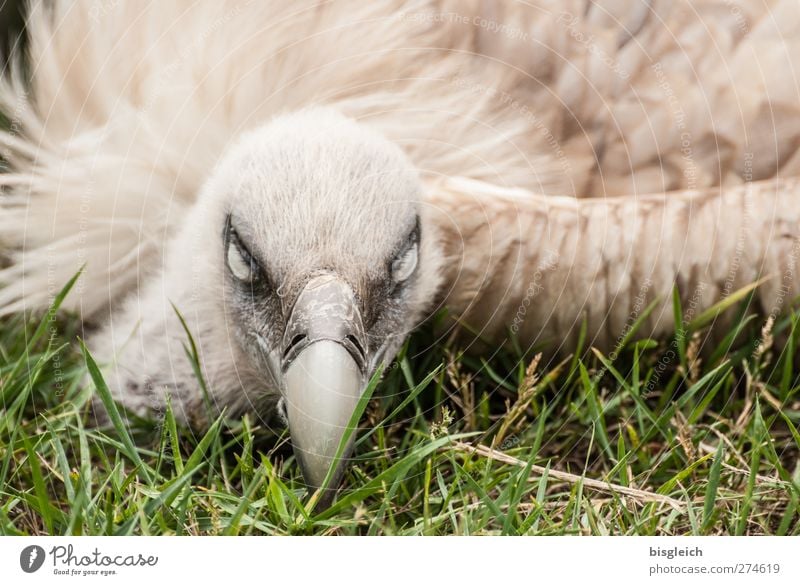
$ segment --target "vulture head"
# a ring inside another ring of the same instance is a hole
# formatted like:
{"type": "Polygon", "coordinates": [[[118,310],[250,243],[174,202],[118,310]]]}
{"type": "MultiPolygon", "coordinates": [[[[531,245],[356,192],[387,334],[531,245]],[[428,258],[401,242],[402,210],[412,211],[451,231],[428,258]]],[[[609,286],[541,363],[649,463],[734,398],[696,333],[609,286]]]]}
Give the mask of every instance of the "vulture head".
{"type": "MultiPolygon", "coordinates": [[[[373,130],[322,107],[280,117],[243,137],[224,155],[204,187],[200,214],[189,228],[210,256],[205,263],[218,287],[194,293],[218,296],[205,302],[221,304],[237,366],[243,360],[262,377],[289,428],[295,454],[308,485],[319,488],[327,474],[340,441],[365,386],[377,369],[392,360],[409,331],[421,320],[437,289],[440,260],[432,231],[422,215],[420,178],[401,150],[373,130]]],[[[342,465],[337,462],[333,482],[338,481],[342,465]]]]}

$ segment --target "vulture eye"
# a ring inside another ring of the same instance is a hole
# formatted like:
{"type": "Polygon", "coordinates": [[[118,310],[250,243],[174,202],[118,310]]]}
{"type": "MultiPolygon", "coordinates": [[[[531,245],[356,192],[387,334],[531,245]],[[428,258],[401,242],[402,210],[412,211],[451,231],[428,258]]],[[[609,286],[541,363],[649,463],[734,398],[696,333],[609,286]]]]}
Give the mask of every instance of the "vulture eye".
{"type": "Polygon", "coordinates": [[[257,271],[257,266],[254,259],[244,246],[234,228],[229,223],[228,231],[226,257],[227,263],[230,270],[234,277],[243,282],[251,282],[257,271]]]}
{"type": "Polygon", "coordinates": [[[395,283],[400,283],[408,279],[413,273],[417,265],[418,259],[418,243],[414,241],[411,246],[394,259],[391,265],[391,270],[392,278],[395,283]]]}
{"type": "Polygon", "coordinates": [[[245,253],[238,247],[233,239],[231,239],[228,244],[227,259],[228,265],[232,273],[238,280],[245,281],[251,281],[253,272],[250,262],[244,257],[245,253]]]}

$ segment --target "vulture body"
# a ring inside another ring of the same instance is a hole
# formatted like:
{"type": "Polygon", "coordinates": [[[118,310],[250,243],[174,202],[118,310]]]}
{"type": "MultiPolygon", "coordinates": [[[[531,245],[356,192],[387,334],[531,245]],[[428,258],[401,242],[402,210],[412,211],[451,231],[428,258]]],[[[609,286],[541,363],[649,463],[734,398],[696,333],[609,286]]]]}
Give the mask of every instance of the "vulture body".
{"type": "Polygon", "coordinates": [[[144,416],[157,416],[168,398],[185,422],[206,423],[202,396],[183,350],[186,334],[178,312],[195,339],[211,400],[218,409],[265,411],[281,399],[308,482],[320,486],[338,436],[318,429],[343,427],[366,379],[395,353],[409,331],[441,307],[484,342],[501,344],[512,331],[526,347],[541,342],[569,351],[585,318],[589,343],[611,348],[654,300],[640,334],[664,334],[672,324],[671,293],[676,284],[688,312],[698,313],[741,287],[763,278],[756,295],[764,313],[778,313],[798,292],[797,264],[800,208],[800,90],[792,65],[800,61],[800,15],[795,1],[675,0],[349,2],[56,2],[33,3],[28,19],[29,55],[15,57],[0,86],[0,103],[10,125],[0,136],[8,172],[0,176],[0,240],[9,263],[0,273],[0,313],[45,309],[61,286],[85,267],[64,307],[101,326],[88,340],[119,403],[144,416]],[[320,382],[315,368],[322,363],[355,365],[320,382]],[[345,402],[315,403],[326,387],[345,402]]]}

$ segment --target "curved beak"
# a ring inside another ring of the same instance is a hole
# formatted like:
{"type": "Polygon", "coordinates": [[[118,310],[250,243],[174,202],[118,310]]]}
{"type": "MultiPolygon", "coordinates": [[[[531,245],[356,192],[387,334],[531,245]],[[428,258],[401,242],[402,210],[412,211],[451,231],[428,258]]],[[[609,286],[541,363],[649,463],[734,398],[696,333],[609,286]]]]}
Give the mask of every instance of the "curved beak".
{"type": "Polygon", "coordinates": [[[293,449],[306,482],[312,490],[320,488],[331,473],[327,487],[331,498],[345,470],[345,463],[352,450],[354,433],[350,433],[349,441],[337,460],[336,455],[366,384],[367,376],[366,335],[353,291],[347,284],[332,275],[322,275],[311,280],[300,293],[291,313],[284,338],[282,366],[284,386],[283,395],[293,449]]]}

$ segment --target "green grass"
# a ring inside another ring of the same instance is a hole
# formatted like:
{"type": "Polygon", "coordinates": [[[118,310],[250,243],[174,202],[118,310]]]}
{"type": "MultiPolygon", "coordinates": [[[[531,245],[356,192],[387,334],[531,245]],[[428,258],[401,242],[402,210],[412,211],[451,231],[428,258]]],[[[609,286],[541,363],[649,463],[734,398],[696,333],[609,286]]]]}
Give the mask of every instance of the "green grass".
{"type": "Polygon", "coordinates": [[[665,340],[637,340],[633,330],[608,354],[578,346],[572,355],[550,360],[510,349],[497,353],[489,363],[446,344],[428,346],[432,335],[424,330],[411,339],[377,387],[358,431],[356,452],[337,502],[324,512],[315,509],[305,493],[284,432],[269,428],[255,414],[235,420],[222,416],[202,435],[178,425],[168,408],[163,421],[125,421],[114,409],[100,373],[79,342],[80,325],[71,319],[36,321],[17,317],[0,322],[0,534],[800,534],[800,399],[796,352],[799,314],[781,316],[765,329],[763,320],[745,313],[745,293],[685,324],[679,298],[674,299],[677,335],[665,340]],[[92,428],[89,404],[93,391],[111,408],[109,428],[92,428]],[[736,314],[734,327],[711,340],[707,331],[719,311],[736,314]]]}

